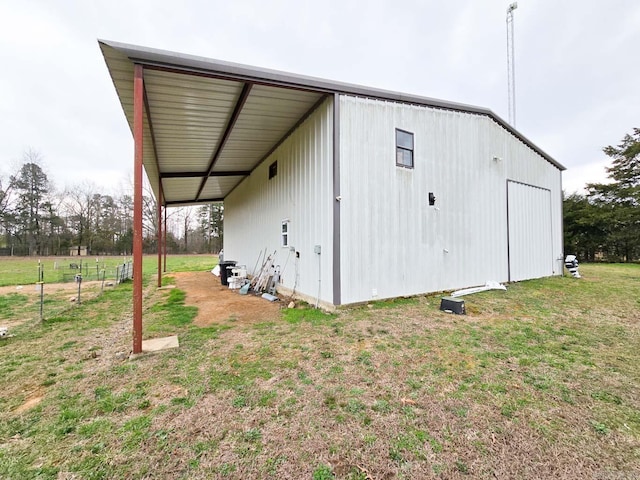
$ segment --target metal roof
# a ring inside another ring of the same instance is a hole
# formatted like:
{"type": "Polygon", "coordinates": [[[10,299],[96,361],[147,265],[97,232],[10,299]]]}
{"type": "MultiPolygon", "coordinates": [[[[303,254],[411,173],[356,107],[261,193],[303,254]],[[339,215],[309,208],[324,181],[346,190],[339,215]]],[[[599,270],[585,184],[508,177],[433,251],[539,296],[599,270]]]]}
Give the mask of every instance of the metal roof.
{"type": "Polygon", "coordinates": [[[474,106],[355,85],[171,52],[102,40],[98,41],[129,124],[133,132],[133,93],[134,63],[144,66],[144,168],[157,199],[161,189],[167,205],[192,204],[222,200],[287,137],[290,132],[329,95],[337,93],[415,104],[488,116],[562,171],[566,169],[490,110],[474,106]]]}

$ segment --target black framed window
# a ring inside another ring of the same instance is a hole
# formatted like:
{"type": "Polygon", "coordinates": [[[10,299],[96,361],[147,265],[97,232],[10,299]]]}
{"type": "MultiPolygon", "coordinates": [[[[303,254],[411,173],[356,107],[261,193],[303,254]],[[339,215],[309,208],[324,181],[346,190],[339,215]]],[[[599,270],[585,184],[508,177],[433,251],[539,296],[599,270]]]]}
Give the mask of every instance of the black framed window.
{"type": "Polygon", "coordinates": [[[414,134],[400,129],[396,129],[396,165],[407,168],[414,168],[414,134]]]}
{"type": "Polygon", "coordinates": [[[273,163],[269,165],[269,171],[268,176],[269,174],[269,179],[271,179],[277,175],[277,161],[274,161],[273,163]]]}

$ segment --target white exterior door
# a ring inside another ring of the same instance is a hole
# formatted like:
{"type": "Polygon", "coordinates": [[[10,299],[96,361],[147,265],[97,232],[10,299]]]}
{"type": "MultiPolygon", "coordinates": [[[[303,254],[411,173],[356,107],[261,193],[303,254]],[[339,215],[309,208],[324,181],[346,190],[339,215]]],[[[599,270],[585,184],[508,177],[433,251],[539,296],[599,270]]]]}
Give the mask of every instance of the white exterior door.
{"type": "Polygon", "coordinates": [[[551,204],[551,192],[545,189],[508,180],[507,187],[509,270],[509,280],[514,281],[551,276],[553,272],[551,204]]]}

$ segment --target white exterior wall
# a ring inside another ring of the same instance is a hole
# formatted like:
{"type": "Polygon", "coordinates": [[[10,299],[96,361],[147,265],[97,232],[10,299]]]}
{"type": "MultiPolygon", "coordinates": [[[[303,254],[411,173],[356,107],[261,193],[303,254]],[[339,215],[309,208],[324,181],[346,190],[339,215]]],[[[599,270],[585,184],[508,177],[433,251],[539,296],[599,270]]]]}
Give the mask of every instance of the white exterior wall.
{"type": "Polygon", "coordinates": [[[224,257],[246,265],[250,273],[264,248],[270,254],[276,251],[276,264],[282,267],[282,285],[288,289],[293,289],[296,278],[296,262],[298,269],[298,283],[295,291],[311,300],[317,298],[320,272],[320,303],[333,304],[332,265],[333,199],[333,101],[329,99],[318,108],[259,166],[224,201],[224,257]],[[284,219],[289,219],[289,243],[296,251],[281,247],[281,224],[284,219]],[[277,159],[277,174],[273,179],[268,178],[269,165],[277,159]],[[314,245],[321,245],[321,256],[314,253],[314,245]],[[296,260],[295,251],[300,252],[300,258],[296,260]]]}
{"type": "MultiPolygon", "coordinates": [[[[487,116],[370,99],[340,96],[340,128],[341,260],[342,304],[452,289],[483,284],[488,280],[508,281],[507,179],[550,189],[552,231],[552,262],[561,256],[562,245],[561,216],[561,172],[487,116]],[[398,168],[395,163],[395,128],[414,132],[414,169],[398,168]],[[428,192],[436,195],[435,208],[428,205],[428,192]]],[[[561,273],[561,260],[553,273],[561,273]]]]}
{"type": "Polygon", "coordinates": [[[553,240],[551,214],[551,194],[549,190],[509,181],[508,186],[508,211],[510,280],[514,281],[549,276],[553,274],[555,264],[552,251],[553,240]]]}

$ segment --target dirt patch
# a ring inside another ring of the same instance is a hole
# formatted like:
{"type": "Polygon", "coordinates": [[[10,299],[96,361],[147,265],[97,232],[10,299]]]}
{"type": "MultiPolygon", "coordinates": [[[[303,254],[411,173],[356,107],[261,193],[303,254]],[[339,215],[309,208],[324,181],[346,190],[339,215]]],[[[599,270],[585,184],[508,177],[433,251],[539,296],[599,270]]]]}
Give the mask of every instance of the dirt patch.
{"type": "Polygon", "coordinates": [[[281,306],[279,302],[270,302],[254,295],[240,295],[236,290],[232,290],[220,284],[220,278],[208,272],[179,272],[171,274],[177,287],[186,292],[186,304],[198,307],[198,314],[194,321],[195,324],[202,327],[231,320],[239,324],[249,324],[275,320],[279,318],[281,306]]]}
{"type": "Polygon", "coordinates": [[[24,412],[32,408],[37,405],[43,400],[44,396],[44,389],[40,388],[35,391],[30,393],[25,400],[23,404],[22,404],[14,410],[14,413],[17,414],[24,412]]]}
{"type": "MultiPolygon", "coordinates": [[[[8,286],[0,287],[0,295],[4,295],[12,293],[16,293],[35,296],[40,294],[40,293],[35,284],[26,284],[28,285],[8,286]]],[[[69,291],[71,293],[77,293],[78,287],[77,283],[73,282],[68,283],[53,283],[49,284],[45,283],[44,286],[45,295],[49,293],[65,291],[69,291]]],[[[87,289],[100,285],[102,281],[82,281],[82,289],[83,293],[87,289]]]]}

